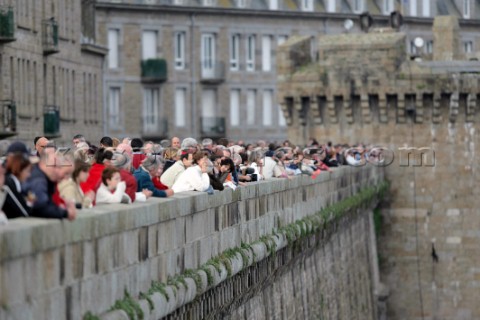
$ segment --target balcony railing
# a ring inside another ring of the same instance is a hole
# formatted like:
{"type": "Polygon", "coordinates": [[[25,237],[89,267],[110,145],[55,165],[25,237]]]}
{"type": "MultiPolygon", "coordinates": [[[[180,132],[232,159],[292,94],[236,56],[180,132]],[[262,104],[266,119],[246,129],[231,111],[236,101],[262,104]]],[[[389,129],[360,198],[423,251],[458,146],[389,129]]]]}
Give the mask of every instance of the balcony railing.
{"type": "Polygon", "coordinates": [[[60,52],[59,49],[58,43],[59,45],[58,25],[54,18],[50,19],[44,20],[42,22],[42,30],[43,34],[42,37],[43,47],[43,51],[44,55],[48,55],[60,52]]]}
{"type": "Polygon", "coordinates": [[[48,105],[44,106],[44,135],[47,137],[56,137],[60,136],[60,114],[59,107],[57,106],[51,105],[48,105]]]}
{"type": "Polygon", "coordinates": [[[16,122],[17,118],[16,111],[16,105],[14,101],[10,100],[2,100],[0,103],[1,120],[0,135],[1,138],[6,138],[17,134],[16,122]]]}
{"type": "Polygon", "coordinates": [[[141,78],[142,82],[147,83],[154,83],[163,82],[167,80],[167,63],[165,59],[148,59],[141,62],[141,78]]]}
{"type": "Polygon", "coordinates": [[[156,121],[149,117],[144,117],[142,120],[143,125],[142,132],[142,139],[162,139],[168,137],[168,119],[163,117],[157,117],[156,121]]]}
{"type": "Polygon", "coordinates": [[[219,61],[210,61],[206,60],[201,62],[201,81],[205,83],[219,83],[224,81],[225,79],[225,65],[223,62],[219,61]]]}
{"type": "Polygon", "coordinates": [[[13,8],[11,7],[0,7],[0,42],[3,43],[14,41],[15,41],[15,28],[14,15],[13,8]]]}
{"type": "Polygon", "coordinates": [[[202,137],[211,137],[209,138],[224,137],[225,135],[226,130],[225,127],[225,118],[223,117],[201,117],[201,133],[202,137]]]}

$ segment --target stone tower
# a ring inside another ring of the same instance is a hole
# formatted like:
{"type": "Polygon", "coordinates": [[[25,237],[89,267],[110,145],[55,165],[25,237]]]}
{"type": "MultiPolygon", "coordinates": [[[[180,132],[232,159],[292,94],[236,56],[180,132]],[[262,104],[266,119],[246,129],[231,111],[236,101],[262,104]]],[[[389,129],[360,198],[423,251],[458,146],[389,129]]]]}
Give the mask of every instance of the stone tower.
{"type": "Polygon", "coordinates": [[[278,98],[288,123],[289,137],[294,143],[305,143],[310,136],[325,142],[329,139],[335,143],[371,143],[390,151],[393,162],[387,167],[387,176],[391,183],[390,198],[382,209],[383,222],[379,242],[382,281],[391,289],[387,304],[389,319],[480,319],[480,306],[477,301],[480,294],[480,214],[480,190],[477,186],[480,175],[476,162],[479,135],[476,128],[480,120],[480,62],[462,60],[458,40],[458,22],[453,17],[439,17],[434,22],[434,61],[412,60],[405,52],[405,34],[388,29],[379,29],[366,34],[321,35],[318,39],[318,56],[312,57],[313,40],[307,37],[292,37],[278,52],[279,89],[278,98]]]}

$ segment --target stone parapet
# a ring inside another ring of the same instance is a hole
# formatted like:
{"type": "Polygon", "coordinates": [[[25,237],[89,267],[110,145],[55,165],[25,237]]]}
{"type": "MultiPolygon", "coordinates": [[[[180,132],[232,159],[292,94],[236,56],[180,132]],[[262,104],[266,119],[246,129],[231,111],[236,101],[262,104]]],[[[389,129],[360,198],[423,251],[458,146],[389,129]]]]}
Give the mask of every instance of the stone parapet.
{"type": "Polygon", "coordinates": [[[102,206],[80,213],[74,222],[37,219],[22,219],[14,220],[0,230],[0,319],[80,319],[88,311],[98,314],[105,312],[128,291],[134,296],[149,289],[152,281],[166,282],[169,277],[182,273],[187,269],[198,268],[208,260],[229,249],[253,242],[281,227],[316,213],[326,206],[356,194],[363,188],[376,185],[384,181],[383,169],[369,166],[364,168],[342,167],[330,173],[324,172],[314,180],[305,176],[254,183],[236,190],[227,190],[210,195],[196,192],[178,194],[168,199],[151,199],[146,203],[102,206]]]}

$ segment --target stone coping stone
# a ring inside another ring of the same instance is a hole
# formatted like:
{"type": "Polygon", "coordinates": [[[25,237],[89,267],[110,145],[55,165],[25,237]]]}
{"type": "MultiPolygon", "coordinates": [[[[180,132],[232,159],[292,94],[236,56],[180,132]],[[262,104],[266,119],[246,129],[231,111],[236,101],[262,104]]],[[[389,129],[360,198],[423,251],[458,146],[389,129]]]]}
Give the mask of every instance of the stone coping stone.
{"type": "MultiPolygon", "coordinates": [[[[176,194],[169,198],[153,198],[144,203],[99,205],[91,209],[79,210],[75,221],[35,218],[10,220],[8,225],[0,227],[0,262],[83,241],[90,241],[105,236],[156,224],[176,218],[234,202],[298,188],[315,184],[319,184],[354,173],[359,168],[345,167],[335,168],[330,172],[323,172],[315,179],[304,175],[294,177],[290,179],[279,179],[256,182],[233,190],[216,191],[211,195],[201,192],[187,192],[176,194]]],[[[366,177],[373,171],[372,167],[360,168],[365,171],[366,177]]]]}

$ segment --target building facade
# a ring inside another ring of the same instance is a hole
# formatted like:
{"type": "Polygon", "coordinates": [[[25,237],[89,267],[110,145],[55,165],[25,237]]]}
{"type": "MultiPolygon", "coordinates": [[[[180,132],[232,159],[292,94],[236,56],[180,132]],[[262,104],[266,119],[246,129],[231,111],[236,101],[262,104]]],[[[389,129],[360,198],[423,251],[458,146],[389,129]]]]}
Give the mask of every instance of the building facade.
{"type": "Polygon", "coordinates": [[[480,25],[478,1],[468,1],[468,14],[462,14],[462,3],[453,1],[368,1],[301,1],[287,0],[255,1],[205,0],[201,1],[181,0],[99,0],[96,7],[97,40],[109,48],[105,78],[106,133],[115,136],[142,136],[146,138],[158,139],[169,136],[224,137],[253,141],[259,138],[278,141],[287,138],[286,122],[277,100],[277,48],[293,35],[311,36],[313,45],[311,55],[317,55],[316,39],[325,34],[360,33],[359,13],[370,12],[374,26],[389,26],[391,12],[396,10],[404,13],[402,30],[406,31],[405,50],[414,54],[419,50],[412,44],[415,37],[422,37],[426,44],[422,51],[433,52],[432,16],[451,13],[461,17],[462,39],[467,51],[475,51],[480,43],[474,31],[480,25]]]}
{"type": "MultiPolygon", "coordinates": [[[[82,22],[82,18],[94,12],[94,1],[52,0],[1,0],[0,5],[0,67],[1,137],[22,140],[32,144],[34,136],[46,136],[62,144],[78,133],[84,133],[93,139],[99,139],[102,133],[103,123],[102,105],[103,62],[106,49],[96,45],[94,37],[89,36],[87,28],[82,22]]],[[[90,30],[94,30],[94,20],[91,20],[90,30]]]]}

